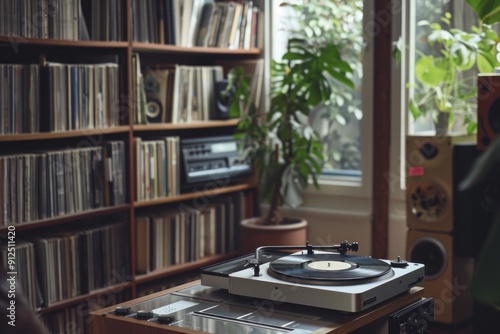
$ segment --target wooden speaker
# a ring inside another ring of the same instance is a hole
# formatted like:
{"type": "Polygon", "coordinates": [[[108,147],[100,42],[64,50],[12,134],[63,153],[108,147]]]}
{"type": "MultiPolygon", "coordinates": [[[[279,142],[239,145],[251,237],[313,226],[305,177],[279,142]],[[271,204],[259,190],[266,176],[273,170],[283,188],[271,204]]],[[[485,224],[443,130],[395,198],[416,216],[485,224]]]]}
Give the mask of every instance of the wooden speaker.
{"type": "Polygon", "coordinates": [[[477,145],[479,150],[484,150],[496,136],[500,131],[500,73],[483,73],[478,75],[478,80],[477,117],[478,121],[477,138],[477,145]]]}
{"type": "Polygon", "coordinates": [[[435,321],[440,323],[449,324],[456,324],[471,318],[473,309],[473,301],[468,289],[472,275],[474,262],[472,258],[468,258],[458,257],[453,254],[453,245],[454,241],[452,235],[446,233],[409,230],[407,234],[407,259],[412,262],[422,263],[425,264],[425,273],[426,277],[422,285],[425,287],[425,293],[427,297],[434,297],[435,310],[435,321]]]}
{"type": "Polygon", "coordinates": [[[407,136],[406,141],[406,191],[407,225],[412,229],[443,232],[450,233],[453,229],[453,197],[452,148],[456,143],[474,140],[470,136],[460,135],[446,135],[444,136],[407,136]]]}

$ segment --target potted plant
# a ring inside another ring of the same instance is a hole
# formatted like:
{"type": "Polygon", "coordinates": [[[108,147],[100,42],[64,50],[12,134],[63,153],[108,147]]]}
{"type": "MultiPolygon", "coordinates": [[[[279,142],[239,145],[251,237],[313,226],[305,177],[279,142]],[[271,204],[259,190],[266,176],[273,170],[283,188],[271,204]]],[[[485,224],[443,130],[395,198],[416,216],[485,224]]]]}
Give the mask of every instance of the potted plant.
{"type": "Polygon", "coordinates": [[[437,135],[446,135],[452,130],[456,120],[460,118],[468,134],[474,134],[478,125],[475,120],[477,85],[475,71],[482,72],[493,72],[495,67],[499,65],[496,56],[496,44],[498,36],[491,26],[481,21],[478,27],[472,26],[469,32],[451,27],[451,13],[446,13],[441,19],[441,23],[430,23],[426,21],[419,22],[419,26],[428,26],[430,31],[426,38],[431,48],[428,53],[417,52],[418,58],[415,63],[415,75],[414,94],[409,103],[409,110],[415,120],[428,113],[432,114],[437,135]]]}
{"type": "MultiPolygon", "coordinates": [[[[291,219],[283,216],[280,210],[284,204],[294,209],[302,203],[301,193],[308,185],[310,181],[317,187],[317,180],[322,168],[323,156],[321,144],[317,135],[308,122],[309,111],[330,99],[333,84],[341,82],[350,87],[354,86],[347,73],[351,72],[351,66],[342,60],[338,46],[330,43],[315,44],[303,39],[292,38],[288,40],[288,49],[280,61],[273,61],[271,67],[271,97],[270,110],[261,115],[251,100],[248,80],[240,66],[229,70],[227,91],[235,91],[230,102],[230,114],[240,114],[241,116],[235,136],[240,142],[244,159],[250,160],[255,167],[259,184],[259,194],[261,199],[270,204],[266,216],[244,222],[243,243],[243,250],[251,250],[271,242],[263,238],[271,236],[271,226],[280,230],[277,235],[283,236],[283,228],[289,228],[293,231],[302,229],[298,242],[305,243],[305,222],[299,221],[297,226],[290,226],[291,223],[297,223],[297,219],[291,219]],[[256,228],[255,224],[265,229],[264,236],[259,236],[255,243],[249,240],[256,228]]],[[[286,237],[287,244],[297,244],[291,237],[286,237]]],[[[273,240],[271,244],[281,244],[279,240],[273,240]]]]}

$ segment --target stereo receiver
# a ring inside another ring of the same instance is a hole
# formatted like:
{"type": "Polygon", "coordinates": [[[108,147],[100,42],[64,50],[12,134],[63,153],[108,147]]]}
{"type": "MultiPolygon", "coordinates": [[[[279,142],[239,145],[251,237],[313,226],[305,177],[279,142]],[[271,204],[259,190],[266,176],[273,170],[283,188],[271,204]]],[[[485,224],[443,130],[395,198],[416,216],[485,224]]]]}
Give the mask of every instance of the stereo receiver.
{"type": "Polygon", "coordinates": [[[190,188],[202,182],[204,183],[217,180],[219,184],[229,184],[239,179],[251,175],[251,169],[250,163],[242,159],[238,149],[237,141],[231,136],[219,136],[215,137],[209,137],[185,139],[181,141],[182,168],[183,180],[183,188],[190,188]]]}

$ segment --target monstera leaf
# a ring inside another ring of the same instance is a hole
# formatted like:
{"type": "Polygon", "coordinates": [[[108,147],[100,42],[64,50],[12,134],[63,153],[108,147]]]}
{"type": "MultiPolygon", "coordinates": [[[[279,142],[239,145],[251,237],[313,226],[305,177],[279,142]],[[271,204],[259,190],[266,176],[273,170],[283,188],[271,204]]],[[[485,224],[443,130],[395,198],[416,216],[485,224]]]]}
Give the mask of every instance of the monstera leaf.
{"type": "Polygon", "coordinates": [[[500,22],[500,0],[467,0],[467,2],[476,13],[481,21],[487,24],[492,24],[500,22]]]}

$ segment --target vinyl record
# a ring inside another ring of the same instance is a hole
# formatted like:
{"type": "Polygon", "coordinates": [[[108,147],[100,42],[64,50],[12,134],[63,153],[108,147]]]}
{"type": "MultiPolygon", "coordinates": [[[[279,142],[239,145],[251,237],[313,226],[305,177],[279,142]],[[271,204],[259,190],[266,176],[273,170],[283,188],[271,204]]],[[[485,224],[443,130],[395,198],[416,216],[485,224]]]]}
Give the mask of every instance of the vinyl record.
{"type": "Polygon", "coordinates": [[[391,271],[390,265],[380,260],[369,257],[337,254],[317,254],[307,255],[291,255],[276,260],[270,263],[269,269],[269,273],[276,278],[295,281],[299,280],[304,284],[304,280],[311,284],[330,284],[336,282],[343,282],[365,280],[381,276],[391,271]]]}
{"type": "Polygon", "coordinates": [[[159,123],[163,122],[163,116],[162,107],[160,103],[155,100],[151,100],[147,102],[146,108],[146,112],[147,122],[150,123],[159,123]]]}

